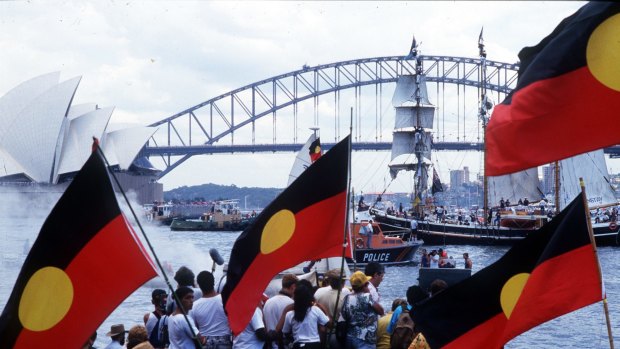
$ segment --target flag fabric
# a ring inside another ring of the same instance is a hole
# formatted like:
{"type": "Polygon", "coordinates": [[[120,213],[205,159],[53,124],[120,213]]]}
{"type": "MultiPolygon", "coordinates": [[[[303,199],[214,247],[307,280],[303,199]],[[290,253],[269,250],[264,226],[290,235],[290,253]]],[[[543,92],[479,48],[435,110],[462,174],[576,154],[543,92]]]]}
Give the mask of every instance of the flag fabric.
{"type": "Polygon", "coordinates": [[[443,186],[441,182],[437,172],[435,168],[433,168],[433,180],[431,190],[432,195],[436,194],[438,192],[443,192],[443,186]]]}
{"type": "Polygon", "coordinates": [[[312,163],[313,163],[321,157],[322,153],[320,138],[316,138],[311,144],[309,148],[309,155],[312,163]]]}
{"type": "MultiPolygon", "coordinates": [[[[281,271],[299,264],[305,261],[342,255],[345,229],[350,153],[350,135],[327,152],[305,171],[271,203],[263,210],[250,227],[246,228],[234,243],[228,266],[227,280],[222,292],[223,301],[232,332],[236,335],[245,328],[258,304],[263,291],[271,280],[281,271]]],[[[351,249],[347,248],[346,256],[352,258],[351,249]]]]}
{"type": "Polygon", "coordinates": [[[491,176],[504,175],[620,143],[620,135],[613,126],[617,120],[617,112],[620,108],[620,68],[617,61],[620,56],[620,3],[602,2],[589,2],[574,14],[564,19],[552,33],[535,46],[523,48],[519,54],[520,63],[517,86],[502,103],[495,106],[486,131],[485,145],[486,149],[485,174],[491,176]],[[563,143],[558,139],[571,140],[563,143]]]}
{"type": "Polygon", "coordinates": [[[137,288],[156,275],[152,262],[119,208],[105,165],[97,151],[93,153],[66,190],[45,221],[38,236],[25,260],[14,287],[0,318],[0,348],[80,348],[114,309],[137,288]]]}
{"type": "Polygon", "coordinates": [[[525,238],[517,243],[497,262],[481,270],[469,278],[438,293],[414,307],[412,314],[417,329],[423,333],[432,348],[500,348],[507,342],[518,335],[549,320],[601,300],[603,293],[597,258],[588,233],[585,209],[581,193],[568,207],[540,229],[532,232],[525,238]]]}

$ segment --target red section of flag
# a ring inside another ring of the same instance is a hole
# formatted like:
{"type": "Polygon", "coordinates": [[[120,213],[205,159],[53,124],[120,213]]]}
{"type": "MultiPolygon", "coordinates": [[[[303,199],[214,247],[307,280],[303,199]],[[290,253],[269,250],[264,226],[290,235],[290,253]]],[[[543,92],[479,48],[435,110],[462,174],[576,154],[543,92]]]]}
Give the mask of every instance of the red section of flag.
{"type": "Polygon", "coordinates": [[[518,335],[549,320],[596,302],[603,298],[602,284],[595,252],[588,231],[583,195],[580,195],[551,221],[518,242],[497,261],[464,280],[448,288],[415,306],[412,316],[417,328],[423,333],[432,348],[500,348],[507,342],[518,335]]]}
{"type": "Polygon", "coordinates": [[[149,258],[144,252],[136,241],[123,216],[118,216],[103,229],[82,249],[65,270],[73,284],[74,290],[73,302],[68,313],[57,325],[46,331],[34,332],[24,328],[19,335],[15,344],[14,349],[24,349],[52,347],[63,348],[79,348],[93,332],[122,301],[138,287],[156,275],[149,258]]]}
{"type": "MultiPolygon", "coordinates": [[[[290,240],[277,250],[268,254],[259,253],[245,272],[243,277],[230,295],[226,303],[226,309],[229,319],[231,330],[236,334],[244,330],[260,300],[261,293],[268,285],[273,276],[285,269],[311,259],[317,259],[341,255],[343,250],[343,223],[345,219],[345,213],[342,203],[346,201],[346,192],[338,195],[303,209],[295,215],[295,230],[290,240]],[[331,212],[326,216],[324,212],[331,212]],[[253,292],[257,289],[261,292],[253,292]]],[[[346,251],[346,256],[352,258],[351,250],[349,247],[346,251]]]]}
{"type": "Polygon", "coordinates": [[[616,122],[617,112],[620,108],[620,92],[609,89],[594,78],[586,66],[575,71],[557,77],[535,82],[520,90],[515,92],[510,105],[499,104],[495,107],[491,121],[487,128],[485,143],[486,149],[485,175],[496,176],[515,172],[548,163],[582,153],[620,143],[620,134],[612,127],[608,127],[616,122]],[[550,136],[552,132],[557,137],[550,136]]]}
{"type": "Polygon", "coordinates": [[[604,147],[620,143],[620,134],[608,126],[615,123],[620,102],[620,88],[610,81],[600,82],[591,72],[590,67],[596,67],[597,75],[603,79],[613,75],[613,64],[605,47],[616,47],[617,21],[608,19],[620,13],[620,4],[611,2],[589,2],[572,15],[564,19],[555,29],[536,46],[523,48],[519,54],[521,64],[516,88],[502,103],[496,106],[486,130],[485,141],[486,150],[485,175],[498,176],[534,167],[604,147]],[[605,74],[601,69],[608,69],[610,74],[605,74]]]}

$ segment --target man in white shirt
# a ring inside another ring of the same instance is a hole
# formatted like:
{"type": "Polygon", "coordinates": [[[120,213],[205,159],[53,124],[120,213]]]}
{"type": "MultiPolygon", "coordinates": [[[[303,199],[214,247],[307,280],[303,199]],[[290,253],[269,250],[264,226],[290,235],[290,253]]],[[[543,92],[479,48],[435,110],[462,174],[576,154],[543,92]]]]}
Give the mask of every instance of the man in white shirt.
{"type": "Polygon", "coordinates": [[[199,333],[192,320],[186,317],[188,313],[193,307],[194,293],[191,287],[181,286],[174,291],[176,296],[180,301],[182,307],[176,307],[175,311],[170,316],[168,324],[169,337],[170,341],[169,349],[195,349],[196,340],[197,341],[204,345],[204,338],[199,333]]]}
{"type": "Polygon", "coordinates": [[[221,295],[214,290],[214,278],[213,274],[207,271],[201,271],[197,277],[197,282],[202,292],[203,296],[194,302],[190,316],[194,321],[201,335],[206,338],[206,342],[205,349],[228,349],[232,348],[232,339],[228,319],[225,312],[221,295]]]}
{"type": "Polygon", "coordinates": [[[257,306],[250,321],[244,330],[237,336],[233,340],[233,349],[262,349],[268,336],[263,320],[263,314],[261,309],[257,306]]]}
{"type": "MultiPolygon", "coordinates": [[[[292,274],[285,274],[281,280],[282,287],[279,293],[268,299],[265,304],[263,309],[265,325],[267,331],[276,331],[276,326],[282,315],[283,311],[286,307],[294,302],[292,298],[295,290],[298,279],[296,275],[292,274]]],[[[275,341],[272,345],[273,349],[277,349],[278,345],[275,341]]]]}
{"type": "Polygon", "coordinates": [[[368,287],[372,300],[377,303],[380,303],[380,293],[378,292],[378,288],[380,284],[383,280],[385,272],[385,267],[377,262],[371,262],[366,265],[365,269],[364,274],[370,278],[368,287]]]}
{"type": "Polygon", "coordinates": [[[103,349],[122,349],[125,342],[125,334],[126,332],[123,324],[111,325],[111,330],[106,335],[112,339],[111,343],[103,349]]]}

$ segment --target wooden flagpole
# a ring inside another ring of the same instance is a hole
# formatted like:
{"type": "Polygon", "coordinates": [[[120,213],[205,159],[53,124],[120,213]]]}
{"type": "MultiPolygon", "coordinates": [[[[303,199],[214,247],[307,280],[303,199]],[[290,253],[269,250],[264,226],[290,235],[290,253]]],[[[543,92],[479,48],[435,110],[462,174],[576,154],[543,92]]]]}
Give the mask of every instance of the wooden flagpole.
{"type": "Polygon", "coordinates": [[[601,287],[603,291],[603,304],[609,341],[610,348],[614,349],[614,345],[610,317],[606,295],[602,275],[602,271],[599,260],[597,248],[594,236],[593,231],[588,203],[587,198],[584,180],[581,177],[579,178],[582,195],[582,199],[584,204],[585,210],[586,220],[588,231],[594,254],[596,259],[601,287]]]}

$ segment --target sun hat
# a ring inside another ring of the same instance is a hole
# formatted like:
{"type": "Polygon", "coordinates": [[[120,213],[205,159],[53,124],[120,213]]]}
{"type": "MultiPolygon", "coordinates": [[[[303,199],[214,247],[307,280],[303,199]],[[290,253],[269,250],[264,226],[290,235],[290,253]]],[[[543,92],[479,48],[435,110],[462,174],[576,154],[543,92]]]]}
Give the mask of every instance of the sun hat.
{"type": "Polygon", "coordinates": [[[114,336],[125,333],[124,325],[122,324],[115,324],[117,325],[112,325],[111,328],[110,332],[107,333],[106,336],[114,336]]]}
{"type": "Polygon", "coordinates": [[[370,279],[370,278],[360,271],[357,271],[351,275],[350,280],[351,286],[356,287],[360,287],[367,283],[370,279]]]}

